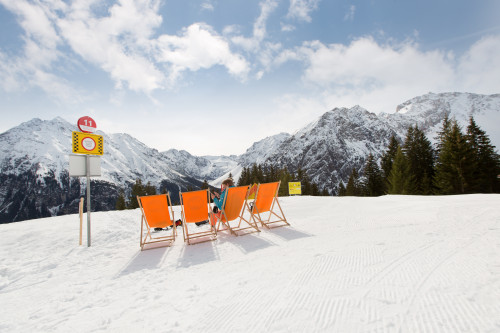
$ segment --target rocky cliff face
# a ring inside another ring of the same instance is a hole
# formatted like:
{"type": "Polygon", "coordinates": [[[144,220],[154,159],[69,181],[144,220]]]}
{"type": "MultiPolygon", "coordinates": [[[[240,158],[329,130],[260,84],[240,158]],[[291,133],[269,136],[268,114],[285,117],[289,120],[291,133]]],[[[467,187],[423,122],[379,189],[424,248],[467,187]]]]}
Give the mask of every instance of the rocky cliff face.
{"type": "Polygon", "coordinates": [[[310,124],[283,142],[275,152],[266,160],[266,164],[272,164],[282,167],[286,166],[289,170],[295,172],[299,168],[304,169],[313,181],[329,189],[333,189],[341,179],[347,179],[353,167],[358,167],[363,164],[369,153],[379,156],[386,148],[391,136],[398,133],[383,120],[376,115],[356,105],[356,107],[350,109],[342,108],[334,109],[324,114],[316,121],[310,124]]]}

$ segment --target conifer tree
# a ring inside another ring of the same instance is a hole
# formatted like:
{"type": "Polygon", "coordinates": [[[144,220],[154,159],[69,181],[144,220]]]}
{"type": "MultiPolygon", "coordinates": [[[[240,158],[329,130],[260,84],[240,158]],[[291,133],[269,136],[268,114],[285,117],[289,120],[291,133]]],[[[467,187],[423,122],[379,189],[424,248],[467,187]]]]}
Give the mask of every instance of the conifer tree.
{"type": "Polygon", "coordinates": [[[237,183],[237,186],[249,185],[250,183],[248,180],[247,171],[248,169],[244,167],[243,166],[242,171],[237,183]]]}
{"type": "Polygon", "coordinates": [[[260,182],[259,175],[259,169],[256,163],[254,163],[251,170],[251,183],[258,183],[260,182]]]}
{"type": "Polygon", "coordinates": [[[412,192],[406,194],[432,194],[432,180],[434,176],[434,154],[431,143],[426,137],[423,131],[416,126],[414,127],[410,126],[403,146],[403,151],[407,159],[410,173],[414,182],[412,185],[412,192]]]}
{"type": "Polygon", "coordinates": [[[120,189],[119,194],[117,198],[116,204],[115,206],[116,210],[123,210],[127,208],[126,206],[125,195],[123,189],[120,189]]]}
{"type": "Polygon", "coordinates": [[[439,156],[439,154],[442,148],[447,136],[448,136],[451,130],[452,123],[448,116],[448,114],[445,114],[445,116],[442,122],[442,127],[437,136],[435,139],[436,141],[436,151],[435,149],[436,156],[439,156]]]}
{"type": "Polygon", "coordinates": [[[279,177],[278,176],[276,170],[276,168],[272,165],[270,165],[268,172],[268,176],[266,181],[269,182],[277,181],[279,177]]]}
{"type": "Polygon", "coordinates": [[[305,172],[299,167],[297,170],[296,180],[300,182],[303,182],[304,178],[305,172]]]}
{"type": "Polygon", "coordinates": [[[339,182],[337,197],[338,196],[346,196],[346,189],[342,181],[339,182]]]}
{"type": "Polygon", "coordinates": [[[326,187],[326,186],[324,187],[323,188],[320,195],[323,196],[328,196],[330,195],[326,187]]]}
{"type": "Polygon", "coordinates": [[[474,158],[472,147],[461,132],[456,120],[453,120],[451,127],[442,137],[443,141],[439,143],[441,148],[436,166],[436,178],[435,182],[440,194],[456,194],[471,193],[473,190],[474,175],[473,171],[476,169],[477,162],[474,158]]]}
{"type": "Polygon", "coordinates": [[[387,150],[383,155],[381,159],[381,167],[383,174],[384,179],[386,182],[388,178],[390,173],[395,156],[397,152],[397,148],[399,147],[399,143],[394,135],[390,138],[390,140],[389,145],[387,150]]]}
{"type": "Polygon", "coordinates": [[[302,187],[302,195],[312,195],[312,185],[313,185],[310,181],[308,176],[304,173],[302,177],[301,183],[302,187]]]}
{"type": "Polygon", "coordinates": [[[413,178],[410,172],[408,162],[403,152],[401,147],[398,147],[391,170],[388,180],[389,187],[388,188],[388,194],[408,194],[412,193],[413,178]]]}
{"type": "Polygon", "coordinates": [[[137,200],[137,196],[141,196],[145,195],[144,187],[143,186],[141,179],[136,179],[135,183],[132,187],[130,196],[128,202],[128,208],[130,209],[134,209],[139,207],[137,200]]]}
{"type": "Polygon", "coordinates": [[[320,192],[317,184],[316,183],[312,183],[311,190],[311,195],[314,196],[319,196],[320,194],[320,192]]]}
{"type": "Polygon", "coordinates": [[[143,188],[143,195],[155,195],[156,193],[156,189],[149,181],[143,188]]]}
{"type": "Polygon", "coordinates": [[[379,167],[372,154],[370,153],[366,163],[365,168],[364,175],[366,180],[364,186],[366,193],[366,195],[371,196],[381,196],[384,192],[384,183],[381,171],[380,171],[379,167]]]}
{"type": "Polygon", "coordinates": [[[259,183],[261,183],[265,182],[264,171],[263,166],[259,164],[257,168],[257,178],[259,183]]]}
{"type": "Polygon", "coordinates": [[[205,179],[202,184],[201,187],[202,191],[204,189],[208,189],[209,187],[208,181],[205,179]]]}
{"type": "Polygon", "coordinates": [[[281,196],[289,196],[288,189],[288,182],[292,181],[292,178],[287,168],[285,167],[279,172],[281,183],[281,185],[279,189],[278,195],[281,196]]]}
{"type": "Polygon", "coordinates": [[[361,188],[359,182],[359,178],[358,173],[355,168],[353,168],[348,181],[345,194],[347,196],[358,196],[362,193],[360,193],[361,188]]]}
{"type": "Polygon", "coordinates": [[[499,191],[499,187],[497,175],[500,174],[500,158],[485,131],[482,130],[475,122],[471,115],[467,131],[466,138],[470,145],[473,151],[474,158],[477,162],[477,167],[474,171],[474,190],[483,193],[491,193],[499,191]]]}

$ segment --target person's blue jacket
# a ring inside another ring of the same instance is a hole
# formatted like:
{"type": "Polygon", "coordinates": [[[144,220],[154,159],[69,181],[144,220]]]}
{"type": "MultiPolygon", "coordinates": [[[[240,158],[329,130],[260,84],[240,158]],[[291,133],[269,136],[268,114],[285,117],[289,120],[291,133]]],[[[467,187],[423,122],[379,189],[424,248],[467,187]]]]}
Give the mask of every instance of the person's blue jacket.
{"type": "MultiPolygon", "coordinates": [[[[221,210],[223,209],[223,205],[225,196],[226,196],[227,188],[221,192],[220,198],[214,197],[214,199],[213,200],[217,207],[221,210]]],[[[230,186],[233,187],[235,186],[230,186]]]]}

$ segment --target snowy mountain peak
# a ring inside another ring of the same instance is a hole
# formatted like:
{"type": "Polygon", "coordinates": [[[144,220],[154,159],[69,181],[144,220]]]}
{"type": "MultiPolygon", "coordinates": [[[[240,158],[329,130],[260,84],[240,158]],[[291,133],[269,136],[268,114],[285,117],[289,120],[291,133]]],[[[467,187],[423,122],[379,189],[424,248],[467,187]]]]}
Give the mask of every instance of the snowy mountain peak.
{"type": "MultiPolygon", "coordinates": [[[[78,204],[74,202],[80,197],[80,182],[78,178],[69,176],[69,156],[72,152],[72,132],[78,128],[58,116],[51,120],[34,119],[23,123],[0,135],[0,175],[1,179],[0,198],[0,222],[13,221],[44,216],[48,214],[56,214],[73,210],[78,204]]],[[[127,134],[108,134],[98,131],[104,140],[104,154],[100,157],[101,169],[101,177],[93,177],[94,191],[98,197],[95,209],[102,210],[113,209],[119,189],[126,188],[137,179],[141,179],[143,183],[149,182],[159,189],[163,188],[173,193],[173,201],[177,197],[180,189],[200,186],[201,182],[174,169],[171,162],[162,154],[127,134]]]]}
{"type": "MultiPolygon", "coordinates": [[[[433,141],[445,115],[455,118],[464,129],[472,114],[478,125],[489,135],[493,145],[500,146],[500,94],[486,95],[453,92],[436,94],[431,93],[413,98],[399,105],[396,114],[374,114],[358,105],[351,108],[335,108],[325,113],[293,134],[283,133],[268,137],[256,142],[241,156],[193,156],[188,151],[172,149],[162,153],[125,133],[111,134],[98,131],[104,138],[104,154],[101,159],[102,176],[94,178],[94,182],[103,182],[95,191],[100,195],[98,210],[113,209],[119,188],[128,188],[129,184],[141,179],[145,183],[150,182],[160,190],[167,190],[177,196],[180,189],[198,188],[205,179],[215,186],[223,179],[230,175],[237,181],[243,168],[257,163],[287,168],[294,173],[299,167],[308,174],[312,181],[332,192],[340,181],[346,181],[354,167],[361,173],[368,154],[372,154],[378,159],[386,149],[392,134],[403,141],[409,126],[418,125],[426,134],[429,140],[433,141]]],[[[77,179],[68,177],[68,156],[71,152],[71,132],[77,130],[76,126],[59,117],[49,120],[33,119],[0,134],[0,222],[45,216],[49,210],[53,214],[73,211],[81,189],[77,179]]]]}
{"type": "Polygon", "coordinates": [[[255,163],[257,164],[261,164],[272,154],[277,150],[282,143],[291,137],[291,135],[283,132],[273,136],[267,137],[259,141],[254,143],[244,154],[239,157],[238,162],[243,166],[249,166],[255,163]]]}
{"type": "Polygon", "coordinates": [[[469,93],[451,92],[449,93],[430,93],[413,98],[399,105],[396,113],[388,116],[389,118],[400,119],[402,124],[406,126],[417,124],[428,133],[428,137],[432,140],[435,136],[441,125],[441,121],[446,115],[451,119],[455,119],[464,129],[467,125],[470,117],[473,116],[475,120],[487,133],[495,145],[500,144],[500,133],[497,126],[500,122],[500,94],[485,95],[469,93]]]}

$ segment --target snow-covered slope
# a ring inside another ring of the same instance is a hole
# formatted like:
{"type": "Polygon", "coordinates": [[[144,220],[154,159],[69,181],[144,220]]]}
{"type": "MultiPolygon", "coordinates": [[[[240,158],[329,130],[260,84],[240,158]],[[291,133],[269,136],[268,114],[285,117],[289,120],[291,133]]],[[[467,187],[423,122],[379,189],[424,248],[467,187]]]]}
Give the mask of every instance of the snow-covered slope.
{"type": "Polygon", "coordinates": [[[403,126],[418,123],[419,127],[425,130],[429,139],[433,141],[441,128],[441,122],[445,115],[457,120],[464,130],[468,125],[470,116],[473,116],[476,122],[482,129],[486,131],[495,146],[500,147],[500,112],[500,94],[488,95],[483,95],[467,93],[456,93],[443,93],[439,94],[429,93],[425,95],[414,98],[398,106],[395,114],[385,115],[394,123],[400,122],[403,126]]]}
{"type": "Polygon", "coordinates": [[[53,170],[58,180],[63,170],[67,170],[68,159],[68,155],[71,151],[71,132],[75,128],[62,118],[58,117],[50,121],[43,121],[36,118],[22,124],[4,133],[0,134],[0,170],[1,174],[19,174],[30,170],[36,165],[36,175],[43,176],[48,174],[49,170],[53,170]]]}
{"type": "MultiPolygon", "coordinates": [[[[69,169],[68,163],[69,156],[72,152],[71,139],[72,131],[78,131],[77,127],[58,117],[52,120],[46,121],[35,119],[24,123],[0,135],[0,173],[5,174],[18,174],[29,170],[35,165],[37,169],[37,175],[44,177],[52,170],[57,177],[69,169]]],[[[101,167],[102,175],[100,179],[120,186],[126,182],[134,182],[137,178],[141,178],[143,182],[159,183],[165,179],[177,180],[186,176],[171,168],[166,157],[155,149],[150,148],[141,142],[127,134],[107,134],[98,130],[95,134],[102,135],[104,139],[104,153],[101,159],[101,167]]]]}
{"type": "Polygon", "coordinates": [[[224,173],[211,181],[210,185],[217,187],[221,185],[222,181],[226,179],[230,176],[237,182],[241,175],[243,168],[251,166],[254,164],[263,164],[271,156],[278,151],[281,144],[286,140],[291,137],[289,133],[279,133],[279,134],[265,138],[259,141],[254,143],[251,147],[247,149],[245,153],[233,159],[232,162],[227,164],[227,168],[224,168],[224,173]]]}
{"type": "MultiPolygon", "coordinates": [[[[78,215],[68,215],[0,226],[0,295],[2,303],[0,332],[318,332],[497,332],[500,326],[500,195],[463,195],[459,196],[386,196],[375,198],[337,197],[290,197],[279,200],[291,226],[235,237],[221,231],[216,241],[186,246],[180,233],[172,248],[159,248],[141,252],[139,246],[140,210],[92,213],[92,247],[78,246],[78,215]]],[[[175,217],[179,216],[179,207],[174,207],[175,217]]]]}
{"type": "Polygon", "coordinates": [[[240,165],[245,166],[249,166],[255,164],[262,164],[268,158],[278,150],[280,146],[283,142],[291,137],[291,135],[287,133],[280,133],[273,136],[267,137],[255,143],[249,148],[248,148],[244,154],[239,157],[238,161],[240,165]]]}
{"type": "Polygon", "coordinates": [[[213,180],[228,172],[237,166],[237,156],[202,156],[200,157],[191,155],[188,151],[172,149],[161,153],[166,157],[168,165],[172,168],[184,174],[189,175],[200,180],[213,180]]]}

